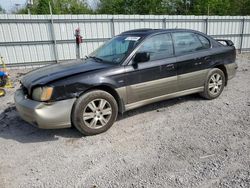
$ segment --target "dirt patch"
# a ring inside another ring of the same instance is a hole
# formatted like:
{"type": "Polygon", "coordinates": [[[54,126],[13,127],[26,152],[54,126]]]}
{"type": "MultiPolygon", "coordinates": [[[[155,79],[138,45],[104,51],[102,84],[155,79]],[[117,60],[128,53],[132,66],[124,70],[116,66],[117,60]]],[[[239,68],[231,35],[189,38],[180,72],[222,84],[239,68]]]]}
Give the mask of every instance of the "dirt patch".
{"type": "Polygon", "coordinates": [[[236,77],[229,82],[222,95],[217,99],[211,101],[202,99],[197,94],[165,101],[146,106],[126,113],[120,118],[108,132],[93,137],[83,137],[76,129],[48,130],[40,130],[29,125],[19,118],[14,106],[13,94],[18,85],[18,80],[26,70],[9,70],[15,83],[15,89],[9,89],[5,97],[1,98],[0,115],[0,187],[88,187],[210,187],[250,187],[250,71],[250,54],[244,54],[237,57],[239,68],[236,77]]]}

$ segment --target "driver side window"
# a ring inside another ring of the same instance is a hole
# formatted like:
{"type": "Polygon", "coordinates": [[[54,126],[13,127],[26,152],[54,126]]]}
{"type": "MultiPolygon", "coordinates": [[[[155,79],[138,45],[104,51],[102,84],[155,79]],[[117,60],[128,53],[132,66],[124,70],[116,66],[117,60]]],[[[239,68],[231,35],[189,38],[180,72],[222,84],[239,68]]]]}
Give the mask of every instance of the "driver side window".
{"type": "Polygon", "coordinates": [[[146,52],[150,54],[150,61],[153,61],[168,58],[173,56],[173,47],[172,40],[170,34],[161,34],[152,37],[143,42],[142,46],[141,46],[137,52],[146,52]]]}

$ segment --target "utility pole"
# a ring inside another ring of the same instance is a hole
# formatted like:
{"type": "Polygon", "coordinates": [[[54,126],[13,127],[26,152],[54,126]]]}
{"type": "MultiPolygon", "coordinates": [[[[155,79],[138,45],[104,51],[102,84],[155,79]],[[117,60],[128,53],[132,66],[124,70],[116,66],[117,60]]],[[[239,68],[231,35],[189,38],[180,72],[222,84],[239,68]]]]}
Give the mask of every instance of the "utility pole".
{"type": "Polygon", "coordinates": [[[187,16],[187,0],[185,0],[185,13],[187,16]]]}
{"type": "Polygon", "coordinates": [[[209,0],[208,0],[207,9],[207,14],[209,17],[210,13],[210,5],[209,0]]]}
{"type": "Polygon", "coordinates": [[[51,29],[52,37],[54,45],[53,44],[54,48],[54,52],[55,58],[56,63],[60,62],[58,60],[58,55],[57,44],[55,32],[53,17],[52,7],[50,1],[49,3],[49,7],[51,18],[51,29]]]}
{"type": "Polygon", "coordinates": [[[27,4],[28,14],[30,15],[31,14],[30,9],[31,8],[33,4],[33,0],[27,0],[27,4]]]}
{"type": "Polygon", "coordinates": [[[19,8],[21,4],[17,3],[15,5],[15,12],[17,13],[19,10],[19,8]]]}

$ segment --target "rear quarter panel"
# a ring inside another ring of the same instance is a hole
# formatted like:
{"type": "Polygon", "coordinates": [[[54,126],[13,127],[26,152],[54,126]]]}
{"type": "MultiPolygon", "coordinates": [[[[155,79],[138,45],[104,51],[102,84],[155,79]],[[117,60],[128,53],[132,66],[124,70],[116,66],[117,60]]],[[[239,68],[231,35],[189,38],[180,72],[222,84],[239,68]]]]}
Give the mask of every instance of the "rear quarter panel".
{"type": "Polygon", "coordinates": [[[212,66],[221,65],[223,64],[224,65],[232,63],[235,63],[236,58],[236,54],[235,47],[231,46],[219,46],[221,47],[211,48],[211,52],[212,66]]]}

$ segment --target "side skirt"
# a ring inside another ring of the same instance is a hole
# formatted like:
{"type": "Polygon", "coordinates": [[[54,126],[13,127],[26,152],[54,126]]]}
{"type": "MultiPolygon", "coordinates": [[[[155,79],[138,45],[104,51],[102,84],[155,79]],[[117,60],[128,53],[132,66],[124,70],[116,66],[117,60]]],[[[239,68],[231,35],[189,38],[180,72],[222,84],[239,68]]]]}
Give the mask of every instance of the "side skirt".
{"type": "Polygon", "coordinates": [[[128,111],[145,105],[160,101],[164,100],[178,97],[195,93],[203,92],[204,90],[204,86],[196,88],[186,90],[173,93],[156,97],[140,101],[133,103],[132,103],[125,105],[125,111],[128,111]]]}

